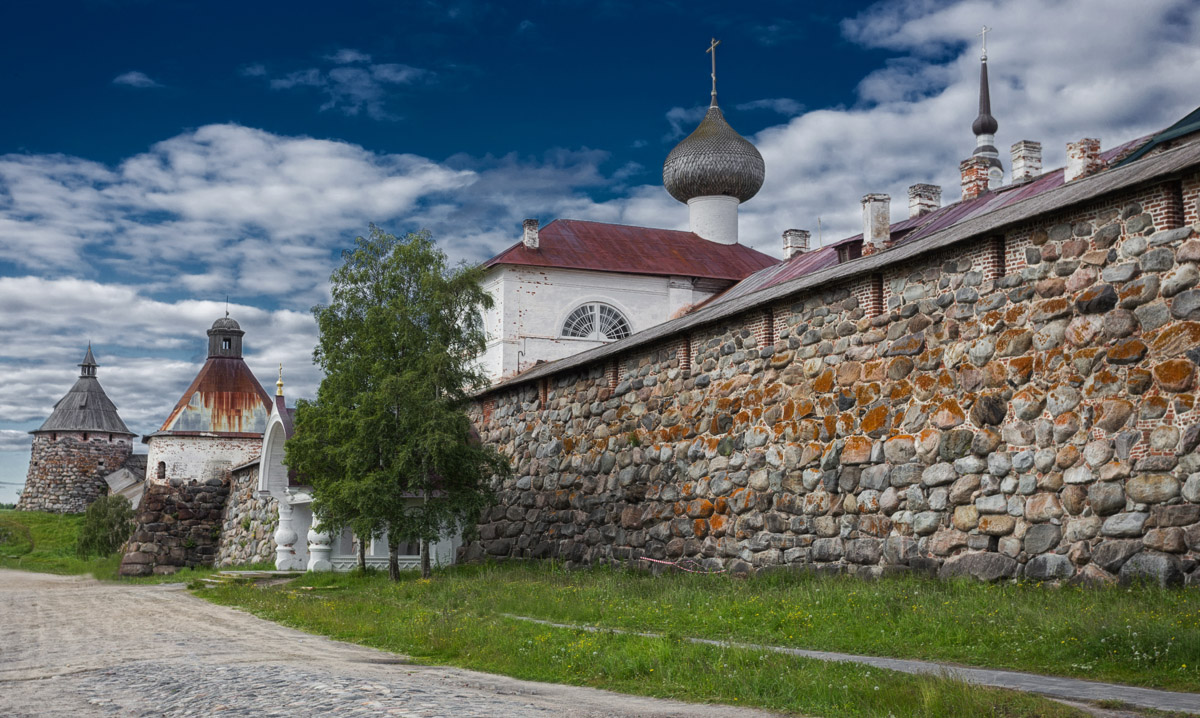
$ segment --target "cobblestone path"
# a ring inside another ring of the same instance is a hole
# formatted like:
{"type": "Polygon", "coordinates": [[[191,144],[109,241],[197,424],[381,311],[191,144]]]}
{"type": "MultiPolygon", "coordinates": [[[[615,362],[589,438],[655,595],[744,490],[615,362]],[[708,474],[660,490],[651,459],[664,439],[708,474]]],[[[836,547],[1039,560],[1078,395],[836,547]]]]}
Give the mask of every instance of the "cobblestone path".
{"type": "Polygon", "coordinates": [[[591,689],[535,683],[457,669],[408,665],[397,655],[313,636],[197,599],[178,586],[140,586],[103,584],[90,579],[0,570],[0,716],[7,718],[51,718],[185,716],[282,716],[297,718],[333,716],[494,717],[524,718],[626,716],[652,717],[685,716],[747,718],[769,714],[723,706],[705,706],[622,695],[591,689]]]}

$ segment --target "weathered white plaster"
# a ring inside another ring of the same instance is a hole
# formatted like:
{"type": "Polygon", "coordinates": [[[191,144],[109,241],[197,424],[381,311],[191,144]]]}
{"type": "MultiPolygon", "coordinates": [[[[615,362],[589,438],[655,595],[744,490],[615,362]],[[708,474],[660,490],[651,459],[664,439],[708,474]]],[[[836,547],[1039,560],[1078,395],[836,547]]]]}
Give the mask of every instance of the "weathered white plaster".
{"type": "Polygon", "coordinates": [[[172,479],[203,481],[214,478],[222,479],[230,469],[257,458],[262,447],[262,440],[257,437],[230,437],[217,434],[203,434],[192,436],[184,436],[164,434],[148,437],[147,482],[163,483],[172,479]],[[165,477],[160,479],[159,463],[164,463],[165,477]]]}
{"type": "Polygon", "coordinates": [[[724,195],[713,195],[691,198],[688,202],[690,231],[707,240],[723,244],[736,244],[738,240],[738,208],[740,203],[737,198],[724,195]]]}

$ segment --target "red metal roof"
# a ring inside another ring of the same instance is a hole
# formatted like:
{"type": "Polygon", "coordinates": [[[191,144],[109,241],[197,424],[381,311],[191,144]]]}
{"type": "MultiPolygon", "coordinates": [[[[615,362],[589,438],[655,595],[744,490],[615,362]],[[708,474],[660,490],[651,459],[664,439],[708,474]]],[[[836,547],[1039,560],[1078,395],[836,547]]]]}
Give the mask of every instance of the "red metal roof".
{"type": "Polygon", "coordinates": [[[668,275],[731,280],[740,280],[763,268],[777,264],[780,260],[752,248],[738,244],[726,245],[706,240],[691,232],[611,224],[578,220],[558,219],[539,229],[539,249],[529,249],[519,242],[486,262],[484,266],[519,265],[657,275],[668,275]]]}
{"type": "MultiPolygon", "coordinates": [[[[1028,182],[1006,186],[983,194],[976,198],[951,204],[919,217],[909,218],[889,225],[892,244],[902,244],[925,237],[966,220],[1035,196],[1064,185],[1064,170],[1060,168],[1047,172],[1028,182]]],[[[715,304],[746,295],[837,264],[837,247],[863,240],[863,235],[859,233],[758,271],[711,300],[715,304]]],[[[1150,139],[1148,136],[1122,144],[1100,154],[1107,165],[1127,154],[1150,139]]]]}
{"type": "Polygon", "coordinates": [[[217,433],[225,435],[260,436],[264,432],[271,403],[270,397],[241,358],[225,357],[210,357],[174,408],[159,431],[183,435],[202,433],[217,433]]]}

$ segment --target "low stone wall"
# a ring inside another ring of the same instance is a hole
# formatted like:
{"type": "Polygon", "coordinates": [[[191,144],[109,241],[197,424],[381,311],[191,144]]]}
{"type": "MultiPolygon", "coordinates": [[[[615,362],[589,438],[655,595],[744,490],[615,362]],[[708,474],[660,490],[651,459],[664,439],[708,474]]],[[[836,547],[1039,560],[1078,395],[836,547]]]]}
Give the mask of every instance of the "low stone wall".
{"type": "Polygon", "coordinates": [[[211,566],[216,559],[225,505],[230,491],[228,478],[189,483],[175,478],[167,484],[148,484],[136,517],[137,525],[127,545],[120,569],[120,575],[131,576],[172,573],[183,567],[211,566]]]}
{"type": "Polygon", "coordinates": [[[1195,222],[1200,176],[1193,175],[1014,226],[1001,236],[976,238],[842,283],[790,296],[596,364],[492,392],[479,399],[471,415],[484,440],[512,459],[514,474],[496,486],[501,502],[484,516],[465,557],[557,558],[572,563],[685,559],[740,573],[781,566],[810,567],[873,576],[893,571],[1099,583],[1144,577],[1166,584],[1200,583],[1200,436],[1196,365],[1200,362],[1200,242],[1192,226],[1180,226],[1180,189],[1188,221],[1195,222]]]}
{"type": "Polygon", "coordinates": [[[221,567],[234,566],[274,560],[276,547],[273,536],[278,520],[278,508],[276,499],[272,497],[261,497],[258,492],[259,466],[255,465],[233,473],[231,492],[224,511],[216,565],[221,567]]]}
{"type": "Polygon", "coordinates": [[[114,438],[109,434],[85,434],[81,432],[47,432],[34,435],[27,479],[17,505],[17,510],[40,511],[59,513],[82,513],[95,500],[107,494],[108,490],[104,477],[122,466],[132,453],[132,444],[129,437],[122,435],[114,438]]]}

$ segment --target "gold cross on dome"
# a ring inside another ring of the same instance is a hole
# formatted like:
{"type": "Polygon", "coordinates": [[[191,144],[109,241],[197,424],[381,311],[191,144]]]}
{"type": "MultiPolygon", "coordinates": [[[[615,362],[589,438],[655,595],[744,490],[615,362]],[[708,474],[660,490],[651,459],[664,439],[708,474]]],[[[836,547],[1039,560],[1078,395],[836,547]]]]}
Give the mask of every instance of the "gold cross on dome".
{"type": "Polygon", "coordinates": [[[987,59],[986,36],[988,32],[992,31],[992,28],[984,25],[981,30],[982,31],[976,35],[982,38],[982,53],[981,57],[984,61],[987,59]]]}
{"type": "Polygon", "coordinates": [[[712,55],[712,71],[711,75],[712,81],[712,95],[716,97],[715,56],[715,49],[721,42],[712,37],[710,44],[710,46],[705,52],[712,55]]]}

